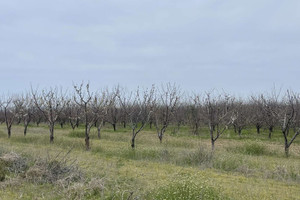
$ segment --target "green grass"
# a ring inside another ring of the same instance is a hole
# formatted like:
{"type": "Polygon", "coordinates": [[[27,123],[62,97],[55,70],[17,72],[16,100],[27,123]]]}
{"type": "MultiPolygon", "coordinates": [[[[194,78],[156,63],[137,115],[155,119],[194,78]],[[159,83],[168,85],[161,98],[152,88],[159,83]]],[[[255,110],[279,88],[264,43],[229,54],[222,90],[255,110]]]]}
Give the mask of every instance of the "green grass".
{"type": "Polygon", "coordinates": [[[31,159],[38,158],[55,157],[58,153],[65,154],[71,149],[68,159],[75,162],[85,174],[86,179],[85,183],[74,183],[65,188],[55,184],[39,184],[26,181],[14,181],[14,175],[5,175],[9,177],[4,182],[0,182],[0,195],[1,199],[96,199],[224,199],[299,199],[300,193],[300,145],[298,137],[290,150],[291,155],[288,159],[284,155],[282,136],[279,130],[275,131],[271,140],[264,130],[259,136],[253,128],[243,130],[241,138],[231,129],[226,132],[217,140],[214,154],[211,153],[210,141],[207,128],[202,128],[198,136],[191,135],[189,127],[182,127],[176,133],[172,132],[172,126],[166,133],[163,139],[163,143],[159,142],[155,130],[148,127],[136,137],[136,149],[130,149],[131,129],[119,128],[115,133],[109,125],[103,128],[101,138],[97,139],[97,131],[95,127],[91,131],[91,151],[85,151],[84,140],[84,126],[72,131],[70,127],[66,126],[62,129],[56,125],[54,144],[49,144],[49,131],[47,125],[41,124],[40,127],[30,126],[26,137],[23,136],[23,126],[13,126],[11,139],[7,138],[5,125],[0,125],[0,155],[4,152],[16,152],[25,157],[31,159]],[[104,186],[100,189],[97,185],[104,186]]]}

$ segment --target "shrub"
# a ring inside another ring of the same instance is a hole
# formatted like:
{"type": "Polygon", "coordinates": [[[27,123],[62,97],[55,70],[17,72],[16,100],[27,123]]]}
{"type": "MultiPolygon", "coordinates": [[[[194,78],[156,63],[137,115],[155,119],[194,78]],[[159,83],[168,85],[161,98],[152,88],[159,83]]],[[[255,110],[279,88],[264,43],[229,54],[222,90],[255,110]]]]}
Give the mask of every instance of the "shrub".
{"type": "Polygon", "coordinates": [[[6,175],[7,175],[10,173],[19,174],[24,173],[27,168],[27,160],[24,158],[13,152],[9,153],[7,153],[3,154],[0,158],[0,181],[4,181],[6,175]]]}
{"type": "Polygon", "coordinates": [[[40,158],[35,161],[34,165],[29,168],[26,173],[25,176],[27,180],[32,182],[41,184],[42,183],[59,183],[62,185],[67,185],[71,183],[72,182],[77,182],[83,179],[83,175],[79,168],[73,164],[69,165],[66,164],[66,160],[57,158],[52,160],[53,159],[42,159],[40,158]]]}

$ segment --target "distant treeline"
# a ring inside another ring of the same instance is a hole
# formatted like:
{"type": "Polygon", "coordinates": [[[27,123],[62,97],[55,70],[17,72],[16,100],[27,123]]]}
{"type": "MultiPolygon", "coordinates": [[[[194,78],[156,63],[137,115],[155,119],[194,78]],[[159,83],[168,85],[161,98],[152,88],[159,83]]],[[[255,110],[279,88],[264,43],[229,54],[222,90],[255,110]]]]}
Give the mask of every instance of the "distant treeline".
{"type": "Polygon", "coordinates": [[[54,142],[54,130],[55,124],[60,124],[61,128],[66,124],[70,124],[73,130],[82,124],[85,128],[85,138],[86,150],[90,149],[90,130],[93,126],[97,127],[99,140],[101,137],[101,129],[104,124],[111,124],[112,128],[116,131],[118,126],[128,127],[132,129],[131,147],[135,149],[135,139],[138,134],[147,125],[156,130],[160,142],[162,142],[164,134],[170,124],[178,128],[182,126],[189,126],[192,134],[198,135],[201,127],[208,127],[213,151],[215,142],[228,128],[232,127],[237,134],[241,135],[243,130],[247,127],[255,127],[259,135],[262,127],[269,129],[268,137],[271,139],[274,128],[280,128],[284,139],[286,156],[289,156],[289,148],[299,133],[300,123],[300,98],[299,94],[289,90],[282,94],[274,90],[267,94],[258,94],[242,99],[237,98],[223,92],[219,93],[215,91],[199,94],[185,95],[176,84],[165,84],[158,88],[154,86],[144,89],[139,88],[134,91],[129,91],[119,86],[110,89],[106,89],[96,92],[91,92],[89,84],[82,84],[72,86],[75,89],[71,95],[58,88],[53,88],[42,90],[32,90],[26,94],[3,96],[0,100],[0,123],[5,123],[7,128],[8,137],[11,137],[11,128],[13,124],[24,124],[24,133],[25,137],[29,123],[35,123],[38,127],[41,122],[48,123],[50,132],[50,143],[54,142]]]}

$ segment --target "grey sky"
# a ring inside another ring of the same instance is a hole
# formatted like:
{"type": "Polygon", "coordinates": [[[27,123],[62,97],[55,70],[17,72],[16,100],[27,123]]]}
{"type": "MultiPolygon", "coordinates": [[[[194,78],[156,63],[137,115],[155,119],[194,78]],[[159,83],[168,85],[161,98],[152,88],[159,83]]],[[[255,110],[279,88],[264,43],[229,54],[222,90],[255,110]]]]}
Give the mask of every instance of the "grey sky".
{"type": "Polygon", "coordinates": [[[186,1],[172,0],[162,0],[158,1],[148,0],[62,0],[26,1],[0,0],[0,67],[1,71],[0,88],[2,93],[8,92],[19,92],[30,88],[30,84],[42,87],[60,85],[71,88],[73,82],[90,81],[94,88],[98,88],[120,84],[132,89],[138,85],[145,86],[167,82],[175,82],[185,90],[200,92],[214,88],[221,89],[240,95],[271,89],[274,84],[279,87],[291,88],[300,92],[299,66],[300,56],[300,1],[296,0],[283,1],[279,0],[266,1],[262,0],[243,1],[237,0],[226,1],[218,0],[190,0],[186,1]]]}

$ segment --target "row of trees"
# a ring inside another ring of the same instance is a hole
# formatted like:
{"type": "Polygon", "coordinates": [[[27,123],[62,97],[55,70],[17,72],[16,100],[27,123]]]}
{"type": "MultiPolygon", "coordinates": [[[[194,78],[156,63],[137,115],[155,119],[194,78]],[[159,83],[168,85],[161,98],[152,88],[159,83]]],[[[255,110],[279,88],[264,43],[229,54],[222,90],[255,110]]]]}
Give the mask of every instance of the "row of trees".
{"type": "Polygon", "coordinates": [[[50,143],[54,143],[54,126],[59,123],[62,128],[65,124],[69,123],[73,130],[81,124],[85,126],[85,140],[86,150],[90,149],[90,131],[93,126],[97,127],[98,134],[98,138],[101,139],[101,128],[106,123],[110,123],[115,131],[118,124],[128,127],[132,130],[131,147],[135,149],[135,140],[137,136],[148,123],[151,128],[155,127],[159,141],[163,141],[164,134],[171,123],[176,131],[183,125],[190,127],[193,134],[198,135],[201,127],[208,127],[213,151],[217,140],[231,126],[240,137],[244,128],[256,126],[257,134],[260,134],[262,127],[267,128],[269,132],[268,137],[271,139],[274,128],[280,127],[283,135],[285,146],[285,152],[288,157],[289,153],[289,148],[299,133],[300,123],[300,99],[299,95],[291,91],[287,91],[284,95],[274,92],[266,95],[262,94],[244,99],[237,99],[225,93],[207,92],[201,95],[196,94],[189,96],[182,93],[178,86],[170,84],[164,85],[157,89],[153,86],[147,89],[138,89],[134,91],[128,91],[118,86],[110,90],[106,89],[99,92],[91,92],[89,84],[83,84],[75,85],[73,93],[66,93],[62,89],[54,88],[40,91],[31,89],[30,93],[23,95],[14,95],[3,97],[0,101],[0,122],[6,124],[8,137],[11,137],[11,128],[14,123],[24,123],[24,135],[26,136],[28,126],[30,122],[34,123],[38,126],[42,122],[48,123],[50,134],[50,143]],[[292,130],[293,134],[288,135],[292,130]]]}

